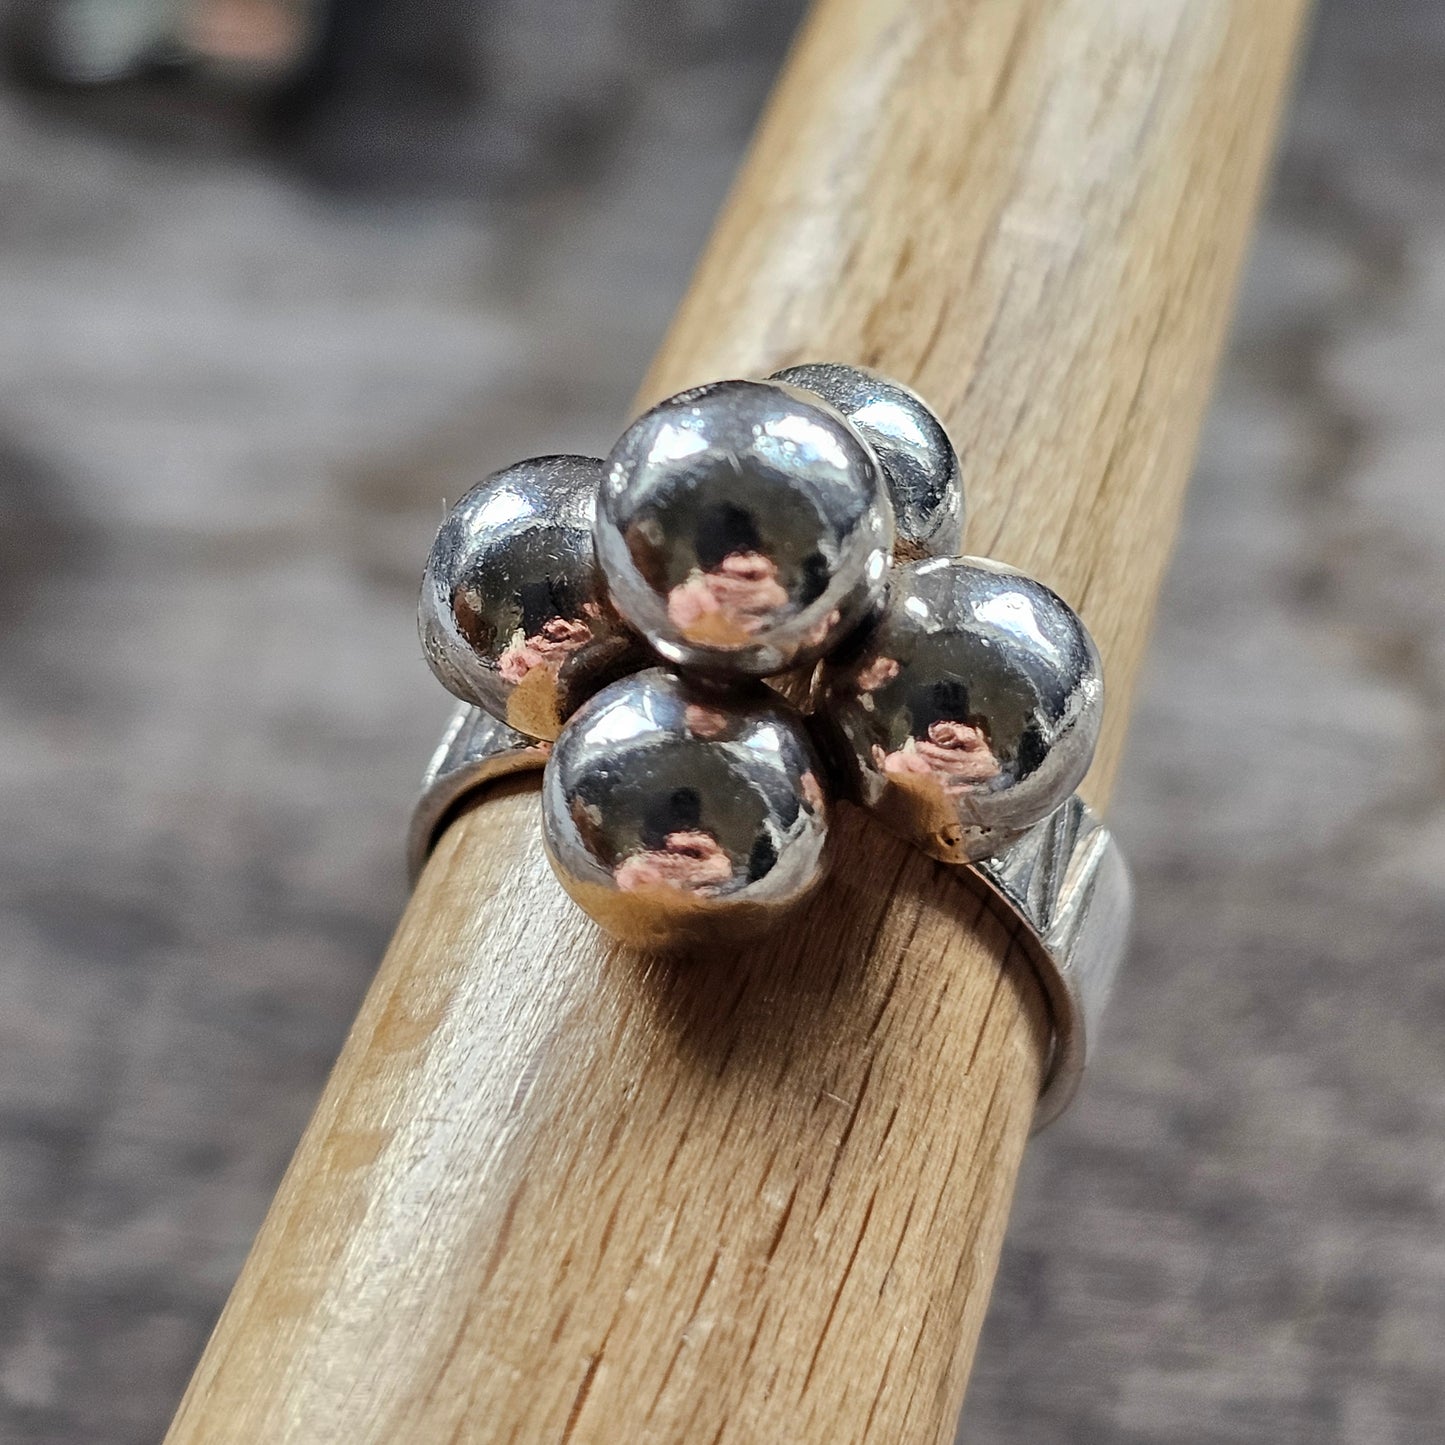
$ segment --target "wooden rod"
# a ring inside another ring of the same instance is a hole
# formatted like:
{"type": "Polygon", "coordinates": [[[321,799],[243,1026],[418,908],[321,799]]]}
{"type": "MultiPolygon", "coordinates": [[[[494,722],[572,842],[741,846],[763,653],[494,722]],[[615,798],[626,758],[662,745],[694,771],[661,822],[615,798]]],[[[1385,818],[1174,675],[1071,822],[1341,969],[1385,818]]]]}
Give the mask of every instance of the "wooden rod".
{"type": "MultiPolygon", "coordinates": [[[[1037,1089],[1045,1032],[1038,993],[1004,926],[953,877],[845,809],[834,881],[791,928],[755,948],[677,965],[610,947],[553,883],[539,849],[535,783],[510,781],[451,826],[420,884],[174,1423],[172,1441],[945,1441],[955,1427],[1037,1089]]],[[[966,548],[1028,568],[1082,608],[1105,657],[1111,712],[1089,793],[1105,802],[1304,8],[1297,0],[820,0],[804,30],[643,397],[811,358],[862,362],[911,382],[943,412],[964,455],[971,511],[966,548]]]]}

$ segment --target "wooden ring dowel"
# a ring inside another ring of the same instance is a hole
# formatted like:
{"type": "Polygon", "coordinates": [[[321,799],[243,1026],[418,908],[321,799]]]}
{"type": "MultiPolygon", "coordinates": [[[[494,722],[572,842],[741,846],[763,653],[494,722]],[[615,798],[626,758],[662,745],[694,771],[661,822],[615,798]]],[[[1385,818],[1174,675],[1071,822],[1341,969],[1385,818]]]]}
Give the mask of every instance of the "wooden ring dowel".
{"type": "MultiPolygon", "coordinates": [[[[1046,1036],[1036,985],[1001,921],[951,875],[844,808],[833,882],[784,932],[744,952],[664,962],[608,945],[554,884],[540,850],[534,782],[501,782],[448,829],[424,875],[174,1422],[172,1442],[729,1441],[945,1441],[954,1429],[1033,1110],[1046,1036]]],[[[696,382],[823,358],[871,365],[912,385],[944,415],[964,458],[971,517],[967,548],[1027,569],[1079,607],[1101,647],[1110,695],[1105,737],[1086,793],[1101,806],[1114,778],[1133,689],[1304,9],[1303,0],[1037,0],[821,0],[799,38],[740,178],[642,395],[645,401],[696,382]]]]}

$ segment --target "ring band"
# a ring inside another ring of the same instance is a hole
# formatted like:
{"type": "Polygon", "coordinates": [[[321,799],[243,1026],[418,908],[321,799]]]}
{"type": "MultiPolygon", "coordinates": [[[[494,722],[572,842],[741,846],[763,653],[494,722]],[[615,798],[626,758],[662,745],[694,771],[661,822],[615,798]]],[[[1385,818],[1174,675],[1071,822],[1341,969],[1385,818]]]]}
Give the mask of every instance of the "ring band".
{"type": "MultiPolygon", "coordinates": [[[[1117,843],[1098,815],[1076,795],[1005,849],[984,861],[958,869],[984,886],[990,898],[1015,923],[1044,992],[1053,1035],[1034,1123],[1036,1131],[1060,1116],[1076,1094],[1126,945],[1132,902],[1131,876],[1117,843]]],[[[468,797],[494,779],[544,766],[550,747],[517,733],[477,706],[459,704],[427,768],[409,829],[407,861],[413,885],[451,816],[468,797]]]]}
{"type": "Polygon", "coordinates": [[[419,797],[413,809],[407,836],[407,865],[410,884],[415,885],[434,846],[458,807],[478,788],[497,778],[544,767],[550,746],[513,730],[476,705],[458,703],[426,768],[419,797]]]}
{"type": "Polygon", "coordinates": [[[976,877],[1017,921],[1050,1010],[1054,1035],[1033,1125],[1036,1131],[1060,1116],[1075,1097],[1126,947],[1132,911],[1132,880],[1120,847],[1098,815],[1077,794],[999,854],[961,870],[976,877]]]}

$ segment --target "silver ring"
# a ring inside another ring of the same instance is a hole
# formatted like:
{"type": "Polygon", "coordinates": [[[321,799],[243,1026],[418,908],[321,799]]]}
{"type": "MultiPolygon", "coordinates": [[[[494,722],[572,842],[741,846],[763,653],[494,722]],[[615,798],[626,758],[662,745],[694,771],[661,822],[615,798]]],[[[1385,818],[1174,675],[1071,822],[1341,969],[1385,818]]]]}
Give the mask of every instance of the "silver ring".
{"type": "MultiPolygon", "coordinates": [[[[1052,1027],[1052,1042],[1035,1117],[1036,1131],[1060,1116],[1075,1096],[1126,946],[1132,903],[1130,873],[1116,841],[1096,813],[1076,795],[994,857],[958,869],[976,880],[1015,923],[1043,989],[1052,1027]]],[[[550,747],[513,731],[478,707],[464,704],[457,708],[427,768],[409,829],[407,860],[413,884],[449,820],[471,795],[495,778],[544,767],[550,747]]]]}
{"type": "Polygon", "coordinates": [[[1045,584],[995,560],[957,554],[964,513],[963,466],[940,417],[909,388],[851,365],[817,362],[760,381],[722,380],[668,398],[628,425],[607,459],[545,455],[491,474],[448,511],[428,558],[418,611],[423,646],[434,674],[464,702],[431,762],[409,835],[413,877],[440,832],[471,792],[495,777],[542,766],[543,843],[556,878],[577,904],[614,937],[648,950],[756,936],[801,902],[826,876],[829,796],[858,803],[890,831],[988,890],[1038,974],[1053,1024],[1036,1123],[1057,1117],[1074,1095],[1125,943],[1130,906],[1129,874],[1108,830],[1076,795],[1099,741],[1104,701],[1103,662],[1082,618],[1045,584]]]}

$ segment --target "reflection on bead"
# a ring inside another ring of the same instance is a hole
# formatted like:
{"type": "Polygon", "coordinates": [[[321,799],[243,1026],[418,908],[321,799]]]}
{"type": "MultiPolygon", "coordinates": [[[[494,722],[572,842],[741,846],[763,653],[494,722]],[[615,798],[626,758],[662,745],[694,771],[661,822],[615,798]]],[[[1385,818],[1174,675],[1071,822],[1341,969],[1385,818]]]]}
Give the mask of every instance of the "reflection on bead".
{"type": "Polygon", "coordinates": [[[604,465],[599,458],[552,456],[524,461],[491,476],[469,492],[447,513],[428,560],[419,602],[419,628],[428,663],[441,682],[460,699],[478,704],[518,732],[540,739],[554,739],[568,715],[602,684],[641,664],[643,648],[621,623],[608,599],[595,558],[592,530],[596,496],[604,465]]]}
{"type": "Polygon", "coordinates": [[[565,889],[605,930],[639,947],[670,948],[751,936],[768,928],[811,891],[823,875],[828,808],[818,762],[798,715],[760,685],[746,683],[723,689],[652,668],[610,685],[572,717],[554,746],[543,781],[544,838],[549,859],[565,889]]]}
{"type": "Polygon", "coordinates": [[[811,391],[832,405],[870,445],[885,471],[897,529],[895,552],[900,561],[957,554],[962,544],[966,507],[958,457],[944,427],[933,411],[911,389],[867,370],[838,363],[809,363],[785,369],[770,378],[811,391]]]}
{"type": "Polygon", "coordinates": [[[1099,655],[1077,615],[1049,589],[1015,571],[978,558],[938,559],[911,564],[894,571],[887,608],[878,626],[845,657],[831,658],[824,668],[819,711],[860,800],[893,830],[946,862],[965,863],[989,857],[1062,804],[1080,782],[1093,756],[1102,716],[1103,692],[1099,655]]]}
{"type": "Polygon", "coordinates": [[[894,523],[881,470],[870,449],[833,409],[805,392],[775,383],[728,380],[665,400],[630,426],[611,455],[597,508],[597,553],[618,609],[667,660],[720,674],[766,676],[815,658],[851,630],[881,596],[891,555],[894,523]]]}

